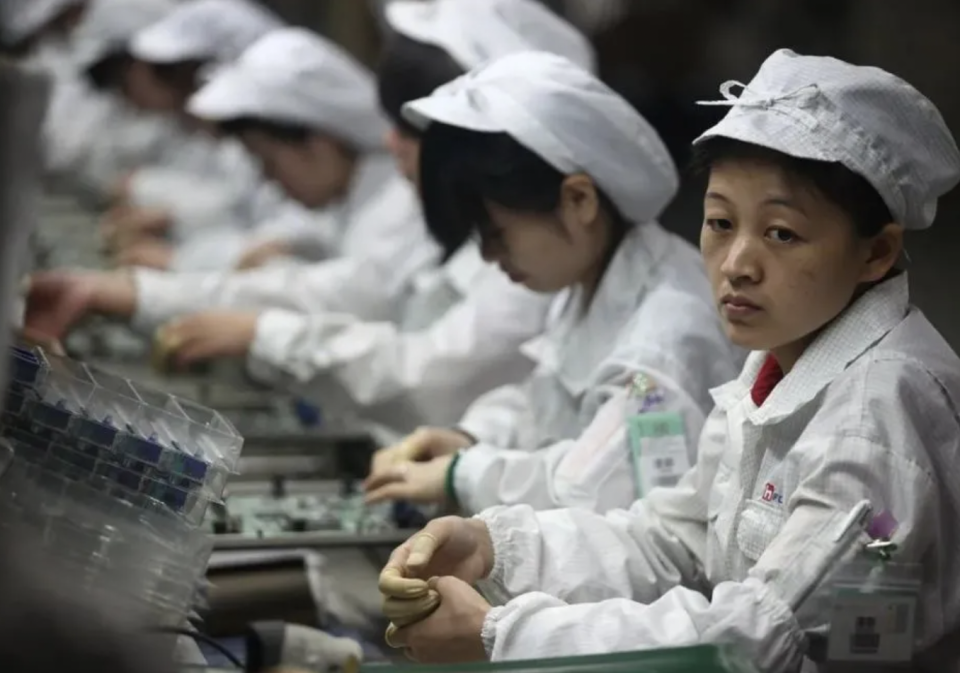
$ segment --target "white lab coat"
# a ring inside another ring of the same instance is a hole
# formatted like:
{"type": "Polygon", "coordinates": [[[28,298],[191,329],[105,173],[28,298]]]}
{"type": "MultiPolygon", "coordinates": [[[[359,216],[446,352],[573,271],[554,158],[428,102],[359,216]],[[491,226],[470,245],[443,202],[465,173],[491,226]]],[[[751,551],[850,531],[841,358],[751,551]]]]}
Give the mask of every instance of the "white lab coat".
{"type": "Polygon", "coordinates": [[[520,353],[520,346],[542,332],[552,297],[535,294],[511,282],[499,269],[482,261],[477,245],[469,243],[440,268],[418,276],[398,323],[362,321],[347,315],[301,315],[273,310],[261,316],[250,358],[251,371],[259,378],[318,402],[329,415],[366,421],[389,442],[421,425],[451,425],[476,398],[499,386],[523,380],[532,370],[532,363],[520,353]]]}
{"type": "Polygon", "coordinates": [[[956,412],[960,397],[960,361],[918,309],[909,306],[907,278],[901,275],[870,290],[820,335],[759,409],[749,394],[766,354],[751,355],[739,379],[712,392],[717,404],[701,437],[699,461],[676,488],[655,490],[628,511],[614,511],[603,516],[578,509],[536,513],[530,507],[497,508],[483,513],[494,543],[496,561],[490,580],[515,599],[491,612],[482,633],[494,661],[680,646],[706,642],[735,643],[763,671],[794,671],[803,659],[804,630],[823,626],[828,612],[789,608],[821,574],[839,522],[864,498],[899,520],[897,561],[924,564],[917,636],[920,648],[926,648],[960,624],[960,536],[956,524],[960,503],[960,429],[956,412]]]}
{"type": "Polygon", "coordinates": [[[545,334],[523,348],[537,369],[524,386],[500,390],[477,402],[459,425],[480,443],[463,453],[455,471],[455,488],[461,507],[474,513],[499,504],[528,504],[538,509],[578,506],[601,511],[628,506],[639,494],[623,429],[629,383],[641,373],[654,382],[663,399],[653,410],[679,413],[685,423],[689,465],[695,462],[697,437],[712,404],[708,390],[735,377],[744,359],[723,334],[699,253],[691,246],[653,222],[632,228],[614,256],[585,316],[582,288],[568,289],[557,298],[557,314],[545,334]],[[591,428],[597,413],[612,399],[603,417],[591,428]]]}
{"type": "Polygon", "coordinates": [[[365,319],[392,319],[396,316],[398,301],[403,297],[415,275],[435,262],[437,252],[420,217],[419,202],[409,183],[397,174],[391,158],[378,152],[363,160],[347,197],[339,204],[319,214],[314,224],[329,228],[332,252],[339,258],[307,266],[258,269],[243,273],[199,273],[177,274],[140,270],[134,272],[139,296],[134,325],[148,332],[177,316],[217,308],[260,310],[282,308],[298,312],[347,312],[365,319]]]}

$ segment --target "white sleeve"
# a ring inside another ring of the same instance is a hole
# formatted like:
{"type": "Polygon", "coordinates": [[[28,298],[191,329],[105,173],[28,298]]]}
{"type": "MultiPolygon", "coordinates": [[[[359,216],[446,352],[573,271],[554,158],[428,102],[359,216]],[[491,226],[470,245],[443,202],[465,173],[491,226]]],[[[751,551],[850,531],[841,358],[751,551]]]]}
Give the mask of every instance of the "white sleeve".
{"type": "MultiPolygon", "coordinates": [[[[581,435],[535,451],[513,450],[502,446],[477,445],[462,454],[454,471],[454,486],[459,503],[466,512],[477,512],[499,505],[525,504],[539,510],[567,507],[577,507],[599,512],[628,507],[640,494],[629,446],[625,420],[630,412],[626,386],[611,387],[608,399],[581,435]]],[[[657,372],[657,380],[664,400],[650,411],[678,413],[683,420],[688,464],[695,465],[697,443],[705,415],[692,397],[657,372]]],[[[643,370],[638,367],[633,374],[643,370]]]]}
{"type": "Polygon", "coordinates": [[[476,449],[483,445],[494,447],[513,447],[519,440],[519,426],[528,418],[530,413],[527,386],[520,384],[512,384],[492,391],[482,396],[473,403],[457,425],[459,429],[468,434],[477,441],[476,449]]]}
{"type": "Polygon", "coordinates": [[[519,346],[541,331],[550,300],[510,284],[497,273],[490,273],[463,299],[422,332],[403,332],[397,325],[383,322],[363,322],[344,315],[299,316],[283,312],[268,312],[261,317],[251,355],[251,367],[260,378],[291,389],[329,408],[335,398],[369,419],[406,430],[421,424],[447,425],[455,423],[473,400],[498,385],[526,377],[532,366],[519,352],[519,346]]]}
{"type": "Polygon", "coordinates": [[[494,660],[667,648],[704,643],[733,644],[763,672],[798,670],[804,653],[804,630],[823,627],[828,613],[803,609],[802,596],[820,584],[834,566],[839,535],[853,506],[864,499],[904,514],[898,533],[902,563],[919,563],[934,543],[934,532],[925,524],[936,512],[934,482],[915,462],[859,436],[834,437],[828,451],[798,452],[819,457],[797,467],[804,476],[775,523],[742,514],[732,539],[722,541],[751,560],[752,566],[742,574],[724,571],[712,586],[703,576],[708,537],[719,534],[713,520],[720,510],[710,497],[723,455],[723,432],[708,441],[698,464],[676,489],[657,489],[627,512],[613,512],[603,516],[575,509],[536,513],[528,508],[503,508],[484,513],[495,547],[495,566],[489,580],[515,599],[491,612],[484,628],[485,644],[494,660]]]}
{"type": "MultiPolygon", "coordinates": [[[[138,269],[134,276],[137,289],[137,309],[133,321],[139,329],[151,330],[177,316],[212,309],[234,309],[257,310],[281,309],[301,313],[321,313],[334,310],[352,311],[378,318],[388,309],[373,288],[365,286],[353,294],[344,291],[348,279],[358,276],[356,261],[342,259],[308,265],[273,266],[242,272],[226,272],[172,273],[138,269]]],[[[228,237],[221,240],[225,247],[231,241],[228,237]]]]}
{"type": "MultiPolygon", "coordinates": [[[[649,318],[663,302],[657,296],[625,326],[607,357],[598,365],[580,407],[580,414],[592,420],[582,433],[541,449],[493,442],[473,447],[462,455],[455,470],[455,485],[458,498],[467,511],[476,512],[498,505],[528,504],[537,509],[574,506],[599,511],[625,507],[641,494],[636,479],[626,426],[628,416],[636,413],[625,391],[638,374],[643,374],[652,385],[656,398],[645,411],[679,415],[683,426],[687,465],[695,464],[700,431],[713,403],[708,390],[735,377],[739,363],[731,356],[727,342],[720,333],[714,313],[696,305],[684,311],[681,319],[661,319],[652,326],[649,318]]],[[[468,418],[462,426],[469,433],[475,424],[468,418]]],[[[689,308],[675,301],[672,305],[689,308]]]]}

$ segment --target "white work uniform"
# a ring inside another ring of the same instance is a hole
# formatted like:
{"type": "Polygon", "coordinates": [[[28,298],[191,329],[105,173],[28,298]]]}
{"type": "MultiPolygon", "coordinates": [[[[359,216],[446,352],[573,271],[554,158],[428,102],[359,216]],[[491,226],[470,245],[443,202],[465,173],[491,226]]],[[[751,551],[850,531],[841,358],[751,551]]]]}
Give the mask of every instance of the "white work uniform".
{"type": "MultiPolygon", "coordinates": [[[[323,287],[341,287],[302,280],[315,273],[306,269],[291,271],[281,288],[302,288],[315,308],[303,311],[306,301],[293,305],[274,303],[276,310],[261,315],[250,359],[251,368],[262,379],[295,390],[322,405],[329,414],[341,417],[361,417],[395,433],[407,433],[419,425],[453,424],[476,398],[500,385],[522,381],[532,370],[533,363],[519,351],[520,346],[542,332],[551,297],[537,295],[513,284],[497,267],[484,263],[475,244],[466,245],[439,268],[423,269],[401,295],[386,291],[383,296],[400,310],[387,322],[370,322],[356,307],[363,305],[351,297],[357,282],[333,293],[344,301],[315,301],[323,287]]],[[[513,4],[496,1],[436,4],[434,11],[422,13],[420,3],[394,2],[388,15],[391,28],[409,37],[446,48],[451,32],[469,34],[469,44],[454,44],[455,57],[464,68],[474,68],[489,57],[527,48],[560,49],[588,64],[593,62],[589,44],[564,22],[535,3],[523,0],[513,4]],[[484,30],[465,31],[468,25],[485,26],[484,30]]],[[[246,273],[249,288],[266,287],[265,274],[257,279],[246,273]]],[[[372,277],[373,269],[368,265],[363,276],[372,277]]],[[[161,306],[155,300],[144,305],[161,306]]],[[[144,298],[156,294],[145,290],[144,298]]]]}
{"type": "Polygon", "coordinates": [[[413,123],[439,122],[483,132],[505,132],[566,174],[587,173],[633,225],[619,246],[588,306],[582,288],[569,288],[557,298],[556,313],[545,334],[524,348],[538,369],[523,387],[495,391],[469,410],[460,426],[480,443],[462,454],[453,479],[460,505],[473,512],[498,504],[526,502],[545,509],[565,504],[606,509],[629,504],[638,494],[623,433],[600,442],[583,434],[607,399],[619,396],[619,412],[625,413],[623,392],[638,374],[644,373],[662,397],[656,410],[679,414],[686,436],[680,441],[682,465],[694,462],[696,437],[710,407],[707,390],[735,376],[742,361],[723,335],[699,256],[693,248],[662,229],[654,220],[674,195],[679,180],[670,156],[654,129],[620,97],[580,67],[553,54],[532,52],[509,55],[440,89],[429,98],[409,104],[404,112],[413,123]],[[598,130],[589,134],[579,133],[585,128],[598,130]]]}
{"type": "MultiPolygon", "coordinates": [[[[369,71],[334,44],[306,30],[289,28],[272,32],[248,50],[237,62],[219,69],[213,77],[188,103],[188,110],[201,119],[218,122],[245,117],[296,124],[333,137],[356,151],[360,157],[344,203],[330,205],[318,213],[315,238],[331,257],[350,258],[324,272],[323,297],[335,297],[365,317],[379,317],[382,313],[365,310],[365,303],[352,304],[370,288],[372,300],[379,306],[390,305],[416,272],[432,263],[437,253],[420,218],[415,193],[398,172],[381,144],[387,125],[377,107],[375,83],[369,71]]],[[[331,306],[335,311],[345,304],[331,306]]]]}
{"type": "MultiPolygon", "coordinates": [[[[308,241],[299,251],[307,258],[319,258],[333,252],[315,253],[311,244],[325,235],[317,219],[265,181],[259,168],[240,143],[233,139],[219,140],[195,132],[192,136],[207,147],[207,154],[199,156],[194,152],[156,166],[145,167],[134,174],[129,187],[130,200],[141,207],[160,208],[168,213],[174,224],[171,237],[176,253],[171,265],[171,270],[190,271],[226,269],[235,267],[246,250],[266,240],[308,241]]],[[[130,53],[140,60],[159,64],[193,61],[207,63],[209,77],[219,68],[234,62],[248,49],[266,35],[283,27],[282,21],[262,6],[247,0],[192,0],[134,35],[129,44],[130,53]]]]}
{"type": "Polygon", "coordinates": [[[570,289],[557,297],[557,312],[544,335],[523,347],[537,368],[525,385],[495,392],[475,403],[458,426],[479,441],[462,454],[456,467],[454,486],[461,509],[474,513],[499,504],[527,504],[539,509],[574,506],[600,511],[627,506],[637,498],[642,485],[637,483],[623,422],[630,413],[627,387],[639,373],[656,386],[660,400],[645,412],[679,413],[685,426],[686,454],[680,457],[688,465],[695,463],[697,438],[712,404],[708,390],[735,377],[743,361],[742,354],[728,343],[719,323],[699,254],[692,246],[652,222],[634,228],[619,247],[584,317],[582,289],[570,289]]]}
{"type": "Polygon", "coordinates": [[[397,175],[391,158],[384,154],[374,154],[362,160],[348,195],[342,202],[323,211],[317,218],[331,218],[316,224],[340,235],[331,244],[338,259],[302,266],[257,269],[246,272],[214,273],[174,273],[137,270],[135,276],[138,289],[138,307],[134,322],[141,329],[151,330],[177,316],[217,308],[260,310],[281,308],[303,313],[346,312],[370,320],[395,318],[395,299],[406,292],[407,283],[421,269],[433,261],[436,251],[418,232],[423,226],[416,195],[407,183],[397,175]],[[375,254],[385,257],[372,262],[375,254]]]}
{"type": "Polygon", "coordinates": [[[455,422],[474,399],[505,382],[520,380],[531,372],[532,364],[520,351],[520,346],[543,329],[551,298],[514,285],[499,270],[483,262],[475,244],[468,244],[440,269],[419,275],[398,323],[363,321],[347,314],[302,315],[272,310],[261,316],[250,355],[251,371],[261,380],[270,381],[319,404],[331,415],[368,421],[384,430],[389,441],[422,425],[449,425],[455,422]]]}
{"type": "Polygon", "coordinates": [[[935,553],[940,560],[924,575],[918,638],[924,648],[960,624],[960,590],[954,580],[960,571],[960,539],[954,522],[960,510],[960,490],[952,477],[960,467],[960,424],[955,411],[960,400],[960,361],[917,309],[909,307],[905,276],[876,287],[822,334],[759,409],[749,393],[766,354],[753,354],[739,379],[714,391],[717,406],[703,430],[698,464],[676,488],[655,490],[628,511],[613,511],[604,517],[578,509],[538,513],[527,507],[493,509],[481,515],[490,528],[497,558],[491,580],[516,599],[495,611],[484,627],[490,653],[495,660],[635,650],[715,642],[736,644],[765,671],[794,671],[802,654],[802,630],[822,626],[827,614],[795,615],[789,604],[816,575],[836,531],[854,505],[864,499],[893,513],[900,524],[898,562],[916,563],[935,553]]]}
{"type": "MultiPolygon", "coordinates": [[[[702,432],[698,463],[675,488],[656,489],[628,510],[599,515],[576,509],[537,513],[528,507],[496,508],[483,513],[494,544],[493,586],[515,599],[490,613],[483,628],[484,645],[495,660],[665,648],[705,643],[732,643],[763,672],[797,671],[805,653],[804,631],[823,628],[830,612],[812,609],[805,599],[837,567],[838,535],[856,504],[868,499],[876,512],[888,511],[898,520],[896,561],[922,564],[916,637],[921,651],[960,626],[960,537],[955,523],[960,509],[960,490],[954,477],[960,467],[960,360],[917,308],[910,307],[906,274],[876,284],[825,328],[759,407],[751,394],[767,353],[753,353],[738,380],[712,391],[716,406],[702,432]]],[[[935,107],[908,84],[882,71],[781,50],[769,58],[738,100],[726,85],[721,89],[732,112],[701,138],[728,137],[798,156],[838,162],[872,182],[896,221],[913,230],[931,225],[939,198],[960,181],[960,152],[935,107]]]]}
{"type": "Polygon", "coordinates": [[[153,116],[136,113],[115,96],[94,91],[86,76],[85,69],[127,41],[138,30],[163,17],[173,5],[166,0],[145,0],[141,3],[122,0],[90,0],[78,25],[63,41],[49,40],[39,45],[28,61],[52,74],[53,85],[44,126],[45,165],[47,171],[68,178],[80,187],[102,193],[128,171],[145,161],[162,161],[187,150],[187,138],[165,121],[153,116]]]}

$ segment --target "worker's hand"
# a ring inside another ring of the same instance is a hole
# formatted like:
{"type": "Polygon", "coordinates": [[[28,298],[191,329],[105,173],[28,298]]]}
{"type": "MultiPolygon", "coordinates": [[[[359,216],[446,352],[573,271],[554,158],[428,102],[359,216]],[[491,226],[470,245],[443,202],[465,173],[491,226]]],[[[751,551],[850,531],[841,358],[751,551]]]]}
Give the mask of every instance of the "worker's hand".
{"type": "Polygon", "coordinates": [[[427,593],[426,579],[441,576],[450,576],[472,584],[488,576],[492,569],[494,560],[493,547],[489,531],[485,523],[478,519],[466,519],[459,517],[445,517],[432,521],[395,550],[379,576],[379,589],[386,598],[409,599],[419,597],[427,593]]]}
{"type": "Polygon", "coordinates": [[[491,606],[482,596],[467,583],[454,577],[434,577],[429,580],[428,587],[440,593],[440,606],[429,617],[404,628],[391,627],[387,632],[386,641],[391,647],[404,649],[411,660],[427,664],[457,664],[487,661],[488,657],[482,641],[482,629],[491,606]]]}
{"type": "Polygon", "coordinates": [[[164,210],[139,208],[127,205],[121,205],[113,208],[103,217],[100,223],[101,236],[108,249],[120,249],[128,247],[146,237],[156,237],[166,232],[172,224],[169,215],[164,210]]]}
{"type": "Polygon", "coordinates": [[[56,340],[63,339],[78,322],[89,314],[96,313],[126,317],[131,316],[136,308],[136,289],[133,279],[127,273],[77,272],[41,272],[30,277],[26,283],[24,329],[33,334],[56,340]]]}
{"type": "Polygon", "coordinates": [[[475,440],[458,431],[443,428],[421,427],[396,445],[379,450],[374,454],[371,466],[371,473],[364,485],[367,490],[377,481],[390,474],[395,467],[412,461],[426,461],[437,457],[451,455],[457,451],[472,445],[475,440]]]}
{"type": "Polygon", "coordinates": [[[125,203],[130,199],[131,186],[136,172],[130,172],[117,180],[109,189],[107,195],[109,200],[113,203],[125,203]]]}
{"type": "Polygon", "coordinates": [[[29,328],[23,328],[17,332],[17,338],[20,342],[32,347],[39,347],[48,353],[56,356],[65,357],[66,353],[65,349],[58,339],[53,338],[29,328]]]}
{"type": "Polygon", "coordinates": [[[254,340],[259,316],[258,312],[236,311],[210,311],[178,319],[162,327],[157,337],[164,345],[171,362],[176,369],[185,369],[195,364],[218,358],[242,357],[246,356],[254,340]]]}
{"type": "Polygon", "coordinates": [[[271,241],[262,243],[247,250],[242,256],[236,267],[239,270],[247,270],[260,267],[273,260],[291,255],[293,251],[292,247],[288,242],[280,241],[271,241]]]}
{"type": "Polygon", "coordinates": [[[146,238],[119,251],[116,256],[116,261],[119,267],[137,267],[164,270],[169,268],[174,256],[173,248],[163,240],[146,238]]]}
{"type": "Polygon", "coordinates": [[[445,496],[445,483],[454,456],[443,456],[426,462],[411,462],[399,463],[386,470],[370,476],[365,483],[366,494],[365,501],[370,504],[391,500],[403,500],[423,504],[444,502],[445,496]]]}

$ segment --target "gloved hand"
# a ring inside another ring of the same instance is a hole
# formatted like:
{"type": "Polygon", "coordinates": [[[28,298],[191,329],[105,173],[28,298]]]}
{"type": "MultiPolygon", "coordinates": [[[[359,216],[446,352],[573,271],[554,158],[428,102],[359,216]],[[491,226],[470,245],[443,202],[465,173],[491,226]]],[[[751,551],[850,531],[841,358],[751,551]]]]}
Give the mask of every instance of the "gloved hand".
{"type": "Polygon", "coordinates": [[[379,577],[379,588],[384,597],[384,613],[393,622],[387,632],[387,641],[397,630],[428,618],[440,605],[440,595],[429,588],[427,580],[436,577],[454,577],[471,585],[490,574],[493,566],[493,547],[486,524],[478,519],[465,519],[457,517],[447,517],[431,521],[424,530],[416,534],[394,551],[379,577]]]}
{"type": "Polygon", "coordinates": [[[393,470],[399,465],[409,462],[427,461],[439,457],[451,455],[474,444],[474,440],[465,434],[456,430],[442,428],[424,427],[418,429],[396,445],[381,449],[374,454],[371,465],[370,476],[364,484],[366,490],[385,479],[390,481],[393,470]]]}

